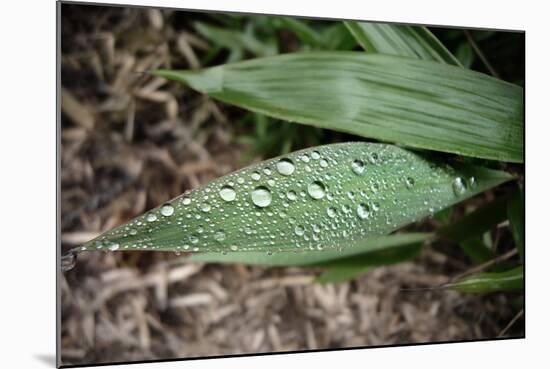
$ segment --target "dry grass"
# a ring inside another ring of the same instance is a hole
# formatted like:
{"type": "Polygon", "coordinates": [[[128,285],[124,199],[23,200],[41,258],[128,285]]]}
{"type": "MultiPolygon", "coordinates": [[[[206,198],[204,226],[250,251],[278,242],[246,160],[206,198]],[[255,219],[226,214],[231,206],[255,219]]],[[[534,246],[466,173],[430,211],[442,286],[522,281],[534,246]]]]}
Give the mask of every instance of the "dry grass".
{"type": "MultiPolygon", "coordinates": [[[[79,364],[199,356],[458,340],[496,337],[516,314],[506,295],[466,296],[450,291],[403,292],[399,288],[435,285],[447,281],[446,270],[464,267],[455,260],[429,249],[412,263],[377,269],[351,282],[335,285],[320,285],[312,282],[319,271],[313,269],[253,267],[191,264],[176,254],[146,252],[82,253],[76,268],[62,276],[62,362],[79,364]]],[[[210,48],[208,43],[194,35],[185,22],[191,18],[154,10],[102,8],[91,11],[88,6],[63,5],[62,93],[63,101],[62,134],[62,240],[64,250],[83,242],[183,192],[240,167],[239,159],[245,149],[231,140],[237,133],[229,122],[239,113],[192,92],[153,77],[136,72],[163,66],[195,68],[200,66],[200,55],[210,48]]]]}

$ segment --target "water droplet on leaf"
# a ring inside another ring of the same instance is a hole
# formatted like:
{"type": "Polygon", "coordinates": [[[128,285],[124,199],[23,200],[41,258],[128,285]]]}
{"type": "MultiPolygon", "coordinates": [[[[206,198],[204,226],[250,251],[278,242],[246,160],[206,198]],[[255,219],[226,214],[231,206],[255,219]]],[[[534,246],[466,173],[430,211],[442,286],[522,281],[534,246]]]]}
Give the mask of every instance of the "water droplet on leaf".
{"type": "Polygon", "coordinates": [[[359,175],[361,175],[364,171],[364,165],[363,161],[357,159],[353,161],[351,165],[353,172],[359,175]]]}
{"type": "Polygon", "coordinates": [[[219,192],[220,197],[225,201],[230,202],[235,200],[236,196],[236,191],[231,186],[227,185],[226,185],[222,187],[219,192]]]}
{"type": "Polygon", "coordinates": [[[370,215],[370,209],[368,205],[366,204],[359,204],[357,207],[357,216],[362,219],[368,219],[368,218],[370,215]]]}
{"type": "Polygon", "coordinates": [[[335,208],[331,207],[330,207],[328,208],[327,209],[327,215],[332,218],[334,218],[337,214],[337,212],[335,208]]]}
{"type": "Polygon", "coordinates": [[[292,174],[295,170],[295,167],[292,161],[289,159],[284,158],[279,161],[276,165],[277,171],[282,175],[288,176],[292,174]]]}
{"type": "Polygon", "coordinates": [[[266,207],[270,205],[271,203],[272,198],[271,193],[268,188],[264,186],[261,186],[257,187],[252,191],[251,196],[252,201],[256,206],[261,207],[266,207]]]}
{"type": "Polygon", "coordinates": [[[466,183],[464,179],[460,177],[456,177],[453,181],[452,183],[452,187],[453,191],[456,196],[460,196],[464,194],[466,191],[466,183]]]}
{"type": "Polygon", "coordinates": [[[225,233],[222,231],[217,231],[214,235],[214,239],[219,242],[223,242],[221,241],[225,240],[225,233]]]}
{"type": "Polygon", "coordinates": [[[161,207],[160,212],[163,216],[171,216],[174,212],[174,207],[170,204],[165,204],[161,207]]]}
{"type": "Polygon", "coordinates": [[[69,251],[69,252],[61,257],[61,268],[63,272],[69,271],[69,270],[73,269],[76,264],[76,260],[77,256],[76,252],[72,251],[69,251]]]}
{"type": "Polygon", "coordinates": [[[308,193],[312,198],[317,199],[322,199],[325,195],[325,188],[322,182],[318,181],[316,181],[310,184],[309,184],[307,189],[308,193]]]}

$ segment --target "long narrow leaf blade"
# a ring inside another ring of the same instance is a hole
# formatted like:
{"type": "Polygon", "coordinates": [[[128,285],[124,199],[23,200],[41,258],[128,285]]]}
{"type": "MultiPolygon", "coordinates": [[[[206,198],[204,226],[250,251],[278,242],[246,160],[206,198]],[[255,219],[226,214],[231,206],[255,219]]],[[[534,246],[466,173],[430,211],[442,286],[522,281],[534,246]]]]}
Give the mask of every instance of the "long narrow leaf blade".
{"type": "Polygon", "coordinates": [[[422,244],[417,243],[415,244],[409,244],[363,254],[353,257],[349,257],[342,259],[330,261],[325,264],[325,271],[317,278],[317,282],[324,283],[340,283],[352,279],[365,272],[379,266],[394,264],[407,261],[412,259],[420,253],[422,244]]]}
{"type": "Polygon", "coordinates": [[[330,283],[340,283],[348,281],[372,269],[372,267],[368,266],[349,266],[339,266],[331,267],[325,270],[316,280],[316,282],[325,284],[330,283]]]}
{"type": "Polygon", "coordinates": [[[467,277],[462,280],[446,286],[459,291],[467,293],[484,293],[502,291],[516,291],[523,290],[524,282],[524,270],[522,265],[509,271],[498,273],[482,273],[467,277]]]}
{"type": "Polygon", "coordinates": [[[518,190],[510,200],[508,207],[508,214],[511,228],[514,239],[518,252],[522,261],[524,260],[524,248],[525,226],[524,203],[523,190],[518,190]]]}
{"type": "Polygon", "coordinates": [[[393,262],[393,251],[420,244],[432,235],[428,233],[409,233],[384,236],[374,239],[362,239],[348,244],[343,249],[311,250],[304,252],[296,252],[276,253],[270,256],[264,252],[236,252],[224,254],[218,253],[200,253],[192,255],[191,260],[199,262],[240,263],[251,265],[276,266],[322,266],[349,265],[353,266],[362,265],[381,265],[393,262]]]}
{"type": "Polygon", "coordinates": [[[361,46],[368,52],[403,56],[425,60],[431,60],[451,65],[461,66],[460,62],[454,56],[426,27],[422,26],[395,25],[390,24],[346,21],[345,24],[361,46]]]}
{"type": "Polygon", "coordinates": [[[523,90],[519,87],[477,72],[429,61],[384,55],[341,51],[287,54],[224,65],[198,71],[181,71],[159,70],[153,74],[184,83],[221,101],[281,119],[350,133],[414,147],[502,161],[519,162],[523,161],[523,90]]]}
{"type": "Polygon", "coordinates": [[[361,239],[376,238],[510,179],[510,175],[504,172],[475,167],[452,167],[438,164],[410,151],[391,145],[356,142],[321,146],[296,152],[259,163],[217,179],[204,186],[184,194],[85,244],[79,250],[109,249],[114,250],[206,251],[259,251],[270,252],[326,248],[342,246],[361,239]]]}
{"type": "Polygon", "coordinates": [[[287,28],[296,34],[301,41],[312,46],[319,47],[323,47],[324,43],[319,34],[316,30],[312,28],[303,20],[290,17],[282,17],[278,19],[278,20],[282,26],[287,28]]]}
{"type": "Polygon", "coordinates": [[[507,205],[509,200],[509,196],[503,196],[481,206],[453,223],[443,227],[438,230],[438,234],[446,238],[457,242],[461,242],[472,238],[478,236],[507,219],[507,205]]]}
{"type": "Polygon", "coordinates": [[[198,33],[215,44],[232,50],[244,49],[259,56],[268,56],[276,54],[276,45],[272,42],[262,42],[255,38],[249,34],[234,30],[216,27],[205,23],[198,22],[194,24],[194,26],[198,33]]]}

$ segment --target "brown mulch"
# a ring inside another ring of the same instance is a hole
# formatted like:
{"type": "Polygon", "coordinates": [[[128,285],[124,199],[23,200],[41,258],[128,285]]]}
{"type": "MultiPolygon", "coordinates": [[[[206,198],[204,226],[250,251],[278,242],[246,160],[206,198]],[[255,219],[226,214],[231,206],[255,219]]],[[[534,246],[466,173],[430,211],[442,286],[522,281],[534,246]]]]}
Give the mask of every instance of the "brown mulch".
{"type": "MultiPolygon", "coordinates": [[[[78,364],[298,350],[384,345],[490,338],[497,337],[522,307],[512,306],[513,296],[505,294],[463,295],[453,291],[403,289],[432,286],[448,281],[450,271],[464,271],[467,265],[429,246],[412,262],[375,269],[347,283],[321,285],[313,281],[320,270],[295,268],[267,268],[231,265],[189,263],[181,254],[145,252],[93,252],[80,254],[75,268],[61,276],[61,356],[63,364],[78,364]]],[[[211,46],[184,25],[194,14],[178,15],[171,11],[73,5],[64,4],[62,11],[62,101],[61,214],[63,251],[86,241],[185,191],[243,166],[241,158],[247,148],[235,143],[234,137],[239,134],[231,123],[235,111],[206,97],[149,75],[137,72],[164,66],[195,68],[200,66],[200,57],[211,46]]],[[[507,331],[507,335],[522,335],[521,323],[507,331]]]]}

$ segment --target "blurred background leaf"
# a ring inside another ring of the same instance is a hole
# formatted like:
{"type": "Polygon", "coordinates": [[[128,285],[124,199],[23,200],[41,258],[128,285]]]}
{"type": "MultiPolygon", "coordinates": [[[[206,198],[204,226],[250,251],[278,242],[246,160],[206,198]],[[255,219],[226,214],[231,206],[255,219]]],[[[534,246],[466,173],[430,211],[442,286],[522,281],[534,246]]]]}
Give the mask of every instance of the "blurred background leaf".
{"type": "Polygon", "coordinates": [[[454,56],[426,27],[365,22],[346,21],[345,24],[361,46],[369,53],[376,53],[401,56],[425,60],[430,60],[451,65],[461,66],[460,62],[454,56]]]}
{"type": "Polygon", "coordinates": [[[509,201],[507,211],[510,222],[512,232],[516,246],[522,262],[524,261],[524,250],[525,228],[525,221],[524,198],[523,190],[519,189],[511,196],[509,201]]]}
{"type": "Polygon", "coordinates": [[[343,52],[294,53],[224,65],[197,71],[181,71],[159,70],[154,74],[183,83],[218,100],[277,118],[420,148],[496,160],[515,162],[523,162],[523,89],[476,72],[429,61],[385,55],[343,52]]]}
{"type": "Polygon", "coordinates": [[[459,281],[454,283],[448,284],[447,287],[466,293],[486,293],[502,291],[519,291],[523,290],[524,282],[524,270],[523,266],[519,266],[509,271],[498,273],[481,273],[466,277],[459,281]]]}

